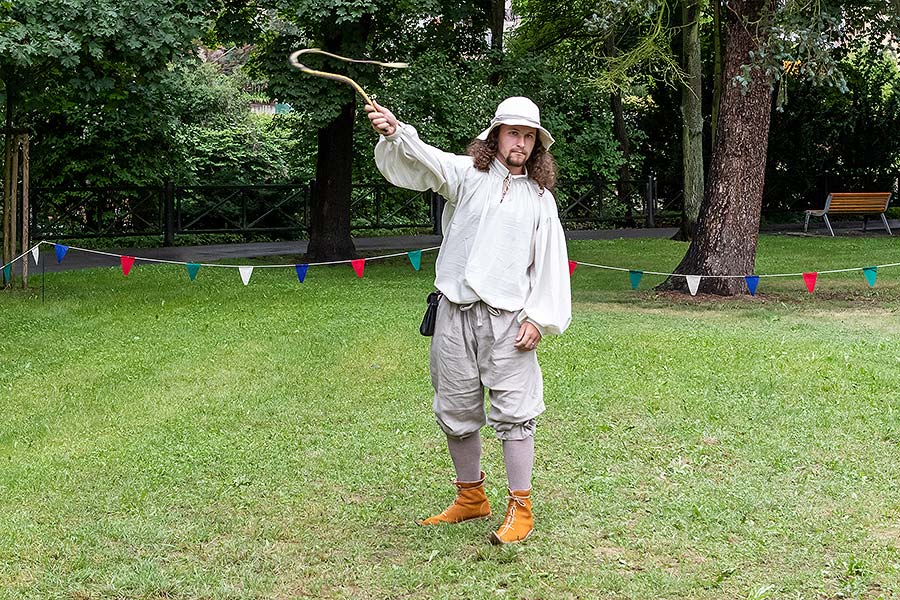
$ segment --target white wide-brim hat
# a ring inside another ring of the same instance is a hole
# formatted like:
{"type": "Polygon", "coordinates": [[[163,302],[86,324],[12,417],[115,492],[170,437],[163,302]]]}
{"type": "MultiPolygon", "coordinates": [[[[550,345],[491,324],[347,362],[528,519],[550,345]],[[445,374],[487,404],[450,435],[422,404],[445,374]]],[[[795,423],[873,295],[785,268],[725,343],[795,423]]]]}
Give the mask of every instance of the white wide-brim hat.
{"type": "Polygon", "coordinates": [[[495,116],[491,121],[490,126],[478,135],[476,139],[486,140],[491,131],[502,124],[527,126],[535,128],[538,132],[539,137],[544,148],[548,149],[554,142],[554,137],[540,124],[540,110],[534,102],[525,97],[510,97],[500,103],[495,112],[495,116]]]}

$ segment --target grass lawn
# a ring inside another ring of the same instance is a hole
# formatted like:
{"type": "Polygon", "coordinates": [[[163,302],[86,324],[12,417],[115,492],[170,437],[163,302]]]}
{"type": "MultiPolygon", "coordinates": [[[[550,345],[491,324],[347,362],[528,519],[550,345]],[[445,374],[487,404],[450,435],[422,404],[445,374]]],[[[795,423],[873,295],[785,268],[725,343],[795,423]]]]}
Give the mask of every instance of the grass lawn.
{"type": "MultiPolygon", "coordinates": [[[[541,349],[548,409],[539,420],[534,488],[537,533],[522,546],[492,548],[486,538],[502,519],[505,477],[499,444],[484,430],[487,489],[496,513],[492,521],[423,529],[412,520],[441,510],[453,497],[451,464],[432,414],[426,340],[416,331],[433,277],[433,252],[417,274],[401,259],[369,264],[359,280],[349,265],[312,268],[301,285],[291,270],[257,269],[246,288],[235,270],[204,268],[192,284],[183,267],[137,264],[126,279],[117,268],[47,275],[45,303],[37,290],[0,293],[0,598],[641,598],[867,598],[900,598],[900,268],[882,269],[872,289],[860,272],[821,276],[814,296],[799,277],[760,280],[758,297],[723,300],[655,294],[650,274],[634,292],[625,273],[579,267],[573,278],[574,321],[566,335],[546,340],[541,349]]],[[[886,238],[812,238],[762,237],[756,267],[760,274],[871,266],[900,261],[898,241],[886,238]]],[[[674,269],[686,246],[666,240],[571,242],[571,259],[659,272],[674,269]]]]}

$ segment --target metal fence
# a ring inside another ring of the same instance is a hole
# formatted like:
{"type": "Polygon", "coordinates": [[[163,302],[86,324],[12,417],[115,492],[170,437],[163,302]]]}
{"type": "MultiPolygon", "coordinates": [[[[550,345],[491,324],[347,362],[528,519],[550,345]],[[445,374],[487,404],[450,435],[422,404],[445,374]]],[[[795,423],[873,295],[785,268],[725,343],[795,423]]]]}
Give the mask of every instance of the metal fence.
{"type": "MultiPolygon", "coordinates": [[[[143,236],[162,236],[166,244],[172,244],[178,234],[225,233],[249,234],[264,233],[301,237],[309,230],[310,208],[315,188],[314,181],[302,184],[236,186],[148,186],[31,188],[31,228],[34,239],[47,239],[143,236]]],[[[561,181],[554,192],[562,222],[566,228],[579,229],[616,226],[656,226],[663,203],[656,196],[656,180],[652,176],[643,182],[601,180],[561,181]]],[[[439,234],[444,199],[432,192],[413,192],[382,182],[353,185],[350,207],[352,229],[362,231],[376,229],[427,228],[439,234]]]]}

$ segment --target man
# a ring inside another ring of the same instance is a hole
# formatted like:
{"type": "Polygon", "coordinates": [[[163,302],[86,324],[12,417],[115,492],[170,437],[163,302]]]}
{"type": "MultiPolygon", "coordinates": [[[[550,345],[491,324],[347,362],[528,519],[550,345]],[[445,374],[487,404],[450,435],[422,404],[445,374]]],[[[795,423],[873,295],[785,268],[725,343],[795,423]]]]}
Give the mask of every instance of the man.
{"type": "Polygon", "coordinates": [[[491,123],[470,145],[466,157],[445,153],[422,142],[413,127],[399,122],[390,111],[376,104],[365,106],[373,126],[383,134],[375,148],[376,165],[389,182],[418,191],[432,189],[447,200],[442,219],[444,239],[437,259],[435,286],[442,292],[430,352],[430,371],[435,392],[433,407],[438,424],[445,434],[456,473],[457,498],[444,512],[417,522],[423,526],[491,517],[491,510],[484,489],[485,475],[480,466],[482,448],[479,431],[487,422],[502,442],[509,492],[506,519],[490,540],[497,545],[525,540],[533,532],[534,522],[531,506],[531,481],[534,458],[535,418],[544,411],[542,375],[534,352],[545,334],[561,334],[571,322],[571,302],[566,243],[552,192],[557,172],[548,150],[554,139],[540,123],[539,108],[528,98],[512,97],[501,102],[491,123]],[[484,388],[489,388],[490,410],[485,415],[484,388]]]}

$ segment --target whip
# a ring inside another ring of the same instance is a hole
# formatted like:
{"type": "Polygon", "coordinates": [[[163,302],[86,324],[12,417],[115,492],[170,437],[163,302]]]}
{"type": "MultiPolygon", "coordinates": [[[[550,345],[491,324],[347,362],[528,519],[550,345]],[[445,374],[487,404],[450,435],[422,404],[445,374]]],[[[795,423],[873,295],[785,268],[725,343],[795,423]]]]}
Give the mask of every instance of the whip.
{"type": "MultiPolygon", "coordinates": [[[[315,48],[309,48],[296,51],[290,55],[289,60],[292,65],[305,73],[316,76],[334,80],[351,85],[366,103],[374,107],[374,103],[359,84],[349,77],[342,75],[319,70],[312,69],[300,63],[298,59],[302,54],[309,53],[321,54],[333,58],[347,62],[367,64],[373,64],[381,67],[390,68],[404,68],[408,67],[408,63],[390,62],[383,62],[371,60],[354,59],[341,56],[315,48]]],[[[381,133],[377,128],[373,126],[376,132],[381,133]]]]}

